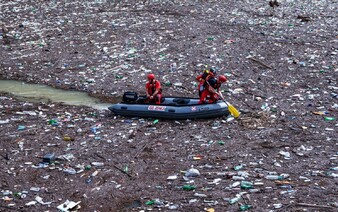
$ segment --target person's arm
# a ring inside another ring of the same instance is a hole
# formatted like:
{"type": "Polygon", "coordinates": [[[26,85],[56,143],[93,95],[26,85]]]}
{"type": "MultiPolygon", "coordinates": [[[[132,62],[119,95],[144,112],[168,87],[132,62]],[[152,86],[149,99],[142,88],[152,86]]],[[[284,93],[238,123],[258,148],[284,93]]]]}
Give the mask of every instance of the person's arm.
{"type": "Polygon", "coordinates": [[[150,97],[149,90],[149,83],[146,83],[146,97],[149,98],[150,97]]]}
{"type": "Polygon", "coordinates": [[[152,93],[154,94],[150,96],[150,99],[153,99],[160,91],[161,87],[161,83],[158,81],[156,81],[155,86],[156,89],[154,93],[152,93]]]}
{"type": "Polygon", "coordinates": [[[160,89],[161,88],[156,88],[155,92],[154,93],[151,97],[152,99],[154,97],[159,93],[160,89]]]}
{"type": "Polygon", "coordinates": [[[216,82],[212,80],[208,80],[206,81],[208,84],[208,91],[213,94],[218,94],[214,87],[212,87],[216,82]]]}
{"type": "Polygon", "coordinates": [[[155,91],[152,95],[151,97],[150,95],[151,100],[153,98],[160,92],[161,86],[159,81],[157,81],[155,85],[156,86],[156,90],[155,91]]]}
{"type": "Polygon", "coordinates": [[[209,85],[208,87],[208,91],[213,94],[217,94],[217,92],[209,83],[208,81],[208,85],[209,85]]]}

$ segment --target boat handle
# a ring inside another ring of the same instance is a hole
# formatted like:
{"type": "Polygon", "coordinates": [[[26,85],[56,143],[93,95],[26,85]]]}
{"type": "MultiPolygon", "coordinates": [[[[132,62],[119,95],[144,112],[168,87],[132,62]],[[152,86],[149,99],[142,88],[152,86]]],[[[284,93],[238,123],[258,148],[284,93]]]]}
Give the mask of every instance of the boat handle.
{"type": "Polygon", "coordinates": [[[175,110],[174,109],[170,109],[167,111],[171,112],[175,112],[175,110]]]}
{"type": "Polygon", "coordinates": [[[122,106],[121,109],[127,109],[127,107],[126,106],[122,106]]]}

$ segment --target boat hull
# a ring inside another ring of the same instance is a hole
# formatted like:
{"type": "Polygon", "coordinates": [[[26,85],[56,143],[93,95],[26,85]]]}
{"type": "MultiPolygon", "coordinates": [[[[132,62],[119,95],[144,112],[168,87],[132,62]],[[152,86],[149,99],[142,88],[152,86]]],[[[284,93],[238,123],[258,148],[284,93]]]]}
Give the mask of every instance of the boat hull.
{"type": "Polygon", "coordinates": [[[225,116],[229,116],[229,112],[227,106],[223,101],[219,101],[215,103],[211,104],[196,104],[200,100],[196,98],[167,97],[164,97],[163,101],[160,105],[139,103],[119,103],[111,105],[108,109],[116,115],[131,117],[155,118],[168,119],[198,119],[213,118],[225,116]]]}

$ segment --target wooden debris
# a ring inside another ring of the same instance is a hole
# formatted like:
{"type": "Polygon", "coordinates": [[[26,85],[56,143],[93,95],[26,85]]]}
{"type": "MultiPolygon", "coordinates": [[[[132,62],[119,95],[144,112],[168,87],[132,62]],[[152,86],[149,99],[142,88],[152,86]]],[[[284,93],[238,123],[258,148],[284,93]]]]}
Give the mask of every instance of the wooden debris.
{"type": "Polygon", "coordinates": [[[272,67],[255,58],[254,57],[250,57],[248,58],[258,63],[267,68],[272,69],[274,69],[272,67]]]}
{"type": "Polygon", "coordinates": [[[296,203],[296,206],[311,207],[326,208],[333,209],[333,207],[324,205],[320,205],[305,203],[296,203]]]}

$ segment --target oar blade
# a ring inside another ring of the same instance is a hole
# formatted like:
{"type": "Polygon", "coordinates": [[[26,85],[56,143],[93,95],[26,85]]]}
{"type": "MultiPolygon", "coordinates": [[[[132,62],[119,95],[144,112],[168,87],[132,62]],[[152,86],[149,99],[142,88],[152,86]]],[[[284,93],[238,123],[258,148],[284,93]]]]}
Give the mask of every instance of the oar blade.
{"type": "Polygon", "coordinates": [[[234,118],[238,118],[240,116],[240,112],[233,106],[234,105],[228,104],[228,109],[231,114],[234,118]]]}

